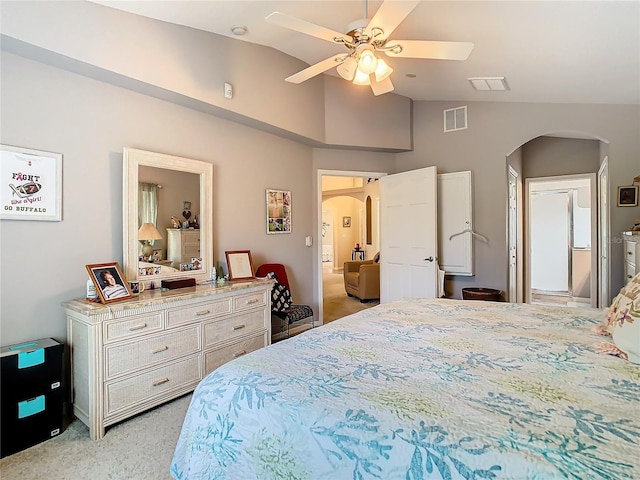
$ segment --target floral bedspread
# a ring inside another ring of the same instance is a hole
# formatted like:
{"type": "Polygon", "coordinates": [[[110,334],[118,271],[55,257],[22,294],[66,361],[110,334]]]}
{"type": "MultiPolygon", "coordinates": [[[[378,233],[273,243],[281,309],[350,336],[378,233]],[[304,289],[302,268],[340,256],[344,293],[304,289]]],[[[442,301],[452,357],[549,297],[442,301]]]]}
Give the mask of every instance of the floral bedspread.
{"type": "Polygon", "coordinates": [[[640,479],[640,367],[619,358],[597,353],[592,346],[603,339],[591,330],[604,319],[604,311],[476,301],[411,299],[377,306],[260,350],[225,364],[204,379],[193,394],[170,469],[175,479],[265,480],[270,479],[410,479],[640,479]]]}

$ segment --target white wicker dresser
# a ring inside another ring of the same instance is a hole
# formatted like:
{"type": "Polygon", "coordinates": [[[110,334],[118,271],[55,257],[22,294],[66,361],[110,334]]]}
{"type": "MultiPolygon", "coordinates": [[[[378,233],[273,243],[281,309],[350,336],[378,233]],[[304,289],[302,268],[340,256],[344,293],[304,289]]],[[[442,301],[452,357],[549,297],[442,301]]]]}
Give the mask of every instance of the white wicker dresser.
{"type": "Polygon", "coordinates": [[[87,302],[83,298],[63,303],[67,318],[67,339],[71,354],[73,414],[89,427],[91,438],[95,440],[104,436],[106,427],[192,391],[202,378],[223,363],[269,344],[271,336],[270,294],[272,281],[250,280],[241,282],[227,282],[223,286],[203,285],[184,289],[146,291],[134,298],[105,305],[87,302]]]}

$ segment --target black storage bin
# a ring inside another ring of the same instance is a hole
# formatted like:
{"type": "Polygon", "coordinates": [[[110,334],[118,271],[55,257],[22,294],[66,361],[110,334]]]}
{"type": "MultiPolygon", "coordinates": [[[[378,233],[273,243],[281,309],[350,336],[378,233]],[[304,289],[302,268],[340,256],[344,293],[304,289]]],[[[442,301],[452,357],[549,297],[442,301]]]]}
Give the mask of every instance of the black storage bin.
{"type": "Polygon", "coordinates": [[[48,439],[61,433],[63,428],[63,407],[64,395],[62,385],[62,361],[64,345],[52,339],[42,339],[22,344],[0,348],[0,458],[10,455],[48,439]]]}
{"type": "Polygon", "coordinates": [[[502,301],[501,292],[500,290],[488,288],[478,287],[471,287],[469,288],[462,288],[462,294],[463,300],[472,300],[495,301],[502,301]]]}

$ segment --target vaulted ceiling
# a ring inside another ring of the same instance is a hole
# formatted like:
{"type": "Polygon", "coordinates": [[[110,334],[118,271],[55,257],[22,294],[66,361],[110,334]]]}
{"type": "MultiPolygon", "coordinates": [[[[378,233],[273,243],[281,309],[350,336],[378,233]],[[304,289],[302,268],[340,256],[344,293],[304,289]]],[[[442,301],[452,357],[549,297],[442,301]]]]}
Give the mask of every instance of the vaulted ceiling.
{"type": "MultiPolygon", "coordinates": [[[[420,2],[393,34],[393,38],[474,42],[475,47],[466,61],[459,61],[392,58],[387,61],[395,70],[392,77],[396,93],[417,100],[501,101],[516,102],[640,104],[640,1],[439,1],[420,2]],[[475,91],[471,86],[468,77],[506,77],[508,90],[500,92],[475,91]]],[[[272,12],[278,11],[344,33],[348,24],[365,16],[370,18],[381,5],[382,1],[301,1],[237,0],[232,1],[192,0],[155,1],[102,0],[94,2],[129,12],[274,48],[312,65],[341,52],[343,47],[269,23],[264,18],[272,12]],[[246,34],[235,37],[230,28],[238,25],[246,27],[246,34]]],[[[297,72],[281,72],[284,78],[297,72]]],[[[337,75],[334,67],[325,74],[337,75]]]]}

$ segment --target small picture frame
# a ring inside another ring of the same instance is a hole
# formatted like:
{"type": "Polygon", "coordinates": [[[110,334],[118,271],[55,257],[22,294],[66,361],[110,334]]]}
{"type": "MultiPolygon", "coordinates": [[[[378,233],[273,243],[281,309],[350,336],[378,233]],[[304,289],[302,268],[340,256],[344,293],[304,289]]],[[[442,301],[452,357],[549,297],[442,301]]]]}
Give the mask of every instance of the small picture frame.
{"type": "Polygon", "coordinates": [[[191,202],[189,201],[184,201],[183,204],[183,211],[187,211],[191,210],[191,202]]]}
{"type": "Polygon", "coordinates": [[[155,261],[159,261],[163,260],[162,255],[162,249],[153,249],[151,260],[155,262],[155,261]]]}
{"type": "Polygon", "coordinates": [[[351,226],[351,217],[349,216],[344,216],[343,219],[343,227],[346,228],[350,228],[351,226]]]}
{"type": "Polygon", "coordinates": [[[638,201],[639,185],[633,185],[631,186],[618,186],[617,206],[622,207],[634,207],[638,206],[638,201]]]}
{"type": "Polygon", "coordinates": [[[238,250],[234,251],[226,251],[225,253],[230,280],[239,280],[256,278],[255,277],[254,269],[250,250],[238,250]]]}
{"type": "Polygon", "coordinates": [[[292,232],[292,204],[291,191],[266,189],[266,211],[267,215],[266,230],[266,234],[286,234],[292,232]]]}
{"type": "Polygon", "coordinates": [[[100,298],[101,302],[105,304],[134,297],[133,294],[118,262],[109,262],[111,263],[90,264],[85,266],[95,286],[100,298]]]}

